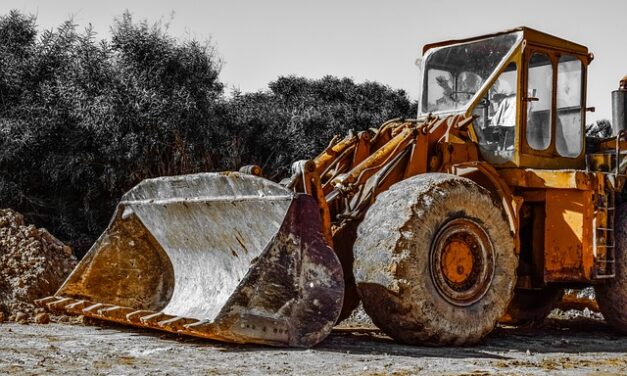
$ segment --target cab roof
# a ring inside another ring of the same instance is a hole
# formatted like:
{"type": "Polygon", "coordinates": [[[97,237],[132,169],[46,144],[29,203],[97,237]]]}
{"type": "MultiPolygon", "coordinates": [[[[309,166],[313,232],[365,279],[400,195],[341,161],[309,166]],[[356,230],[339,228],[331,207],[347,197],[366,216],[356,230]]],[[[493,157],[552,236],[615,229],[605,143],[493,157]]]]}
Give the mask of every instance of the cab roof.
{"type": "Polygon", "coordinates": [[[423,55],[429,50],[433,48],[468,42],[510,33],[523,31],[523,40],[526,40],[530,44],[546,47],[554,48],[582,55],[588,55],[588,49],[584,46],[558,37],[524,26],[496,33],[483,35],[470,38],[449,40],[435,43],[426,44],[423,48],[423,55]]]}

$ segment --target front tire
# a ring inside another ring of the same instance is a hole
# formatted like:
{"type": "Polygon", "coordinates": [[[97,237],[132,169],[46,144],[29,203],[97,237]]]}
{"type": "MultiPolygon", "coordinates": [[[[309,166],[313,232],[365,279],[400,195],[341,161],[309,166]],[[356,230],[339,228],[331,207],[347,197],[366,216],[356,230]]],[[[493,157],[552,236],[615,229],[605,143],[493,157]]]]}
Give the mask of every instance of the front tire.
{"type": "Polygon", "coordinates": [[[492,198],[488,191],[468,179],[446,174],[424,174],[399,182],[378,196],[359,227],[354,249],[355,259],[354,269],[359,293],[365,309],[375,324],[394,339],[411,344],[458,345],[475,343],[491,331],[508,306],[515,286],[517,263],[513,238],[501,207],[492,198]]]}

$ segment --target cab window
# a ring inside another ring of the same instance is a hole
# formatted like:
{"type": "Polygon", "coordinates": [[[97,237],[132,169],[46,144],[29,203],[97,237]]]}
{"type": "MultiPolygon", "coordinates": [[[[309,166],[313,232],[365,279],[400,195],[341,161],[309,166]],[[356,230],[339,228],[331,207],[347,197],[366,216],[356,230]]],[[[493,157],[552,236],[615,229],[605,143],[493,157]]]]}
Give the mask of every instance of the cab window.
{"type": "Polygon", "coordinates": [[[426,111],[431,112],[437,112],[460,108],[466,105],[483,84],[483,79],[478,75],[474,73],[465,71],[456,74],[440,69],[429,69],[427,76],[427,88],[430,96],[434,98],[432,102],[429,102],[426,111]]]}
{"type": "Polygon", "coordinates": [[[565,55],[559,58],[557,66],[557,87],[556,91],[557,111],[556,138],[556,149],[559,155],[566,157],[577,157],[582,151],[582,78],[582,62],[573,56],[565,55]]]}
{"type": "Polygon", "coordinates": [[[473,110],[473,114],[476,118],[474,126],[479,142],[479,147],[483,157],[493,163],[501,163],[512,160],[515,146],[517,107],[517,64],[511,61],[485,93],[473,110]]]}
{"type": "Polygon", "coordinates": [[[526,135],[528,145],[535,150],[544,150],[548,148],[551,142],[551,118],[552,96],[553,68],[549,56],[543,53],[533,53],[530,58],[528,69],[528,82],[526,104],[527,102],[527,112],[526,135]]]}
{"type": "Polygon", "coordinates": [[[431,49],[425,56],[423,66],[423,75],[420,114],[453,112],[465,108],[478,93],[484,83],[518,44],[522,38],[522,32],[515,32],[431,49]]]}

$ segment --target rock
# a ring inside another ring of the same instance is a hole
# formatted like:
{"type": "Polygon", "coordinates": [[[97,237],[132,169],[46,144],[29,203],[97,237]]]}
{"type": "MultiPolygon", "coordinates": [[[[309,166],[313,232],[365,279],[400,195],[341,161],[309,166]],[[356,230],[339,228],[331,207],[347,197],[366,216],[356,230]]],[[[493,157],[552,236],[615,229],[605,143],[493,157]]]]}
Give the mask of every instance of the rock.
{"type": "Polygon", "coordinates": [[[36,323],[41,324],[47,324],[50,322],[50,318],[48,314],[44,312],[45,313],[40,313],[36,315],[35,320],[36,323]]]}
{"type": "Polygon", "coordinates": [[[28,323],[29,315],[24,312],[17,312],[15,315],[15,321],[19,323],[24,324],[28,323]]]}
{"type": "Polygon", "coordinates": [[[69,317],[65,315],[61,315],[60,317],[59,315],[56,319],[57,322],[67,322],[69,321],[69,317]]]}
{"type": "Polygon", "coordinates": [[[591,310],[589,310],[586,306],[582,312],[583,317],[588,318],[592,317],[591,316],[591,310]]]}

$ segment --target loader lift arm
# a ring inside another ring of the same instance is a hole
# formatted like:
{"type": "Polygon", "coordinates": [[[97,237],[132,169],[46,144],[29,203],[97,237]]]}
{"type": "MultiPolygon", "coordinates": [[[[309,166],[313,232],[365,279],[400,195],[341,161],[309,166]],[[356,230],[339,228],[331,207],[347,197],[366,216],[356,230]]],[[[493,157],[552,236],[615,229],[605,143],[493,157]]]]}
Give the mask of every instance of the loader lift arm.
{"type": "Polygon", "coordinates": [[[293,164],[293,173],[286,186],[296,191],[311,194],[319,204],[323,221],[323,232],[330,245],[333,245],[333,236],[347,221],[361,218],[378,194],[397,182],[410,177],[427,172],[445,170],[453,161],[444,159],[437,147],[441,141],[446,142],[454,141],[471,149],[475,148],[466,128],[471,124],[473,117],[457,116],[439,117],[430,117],[424,121],[396,119],[384,123],[379,129],[360,132],[356,135],[352,133],[339,141],[335,140],[321,153],[311,161],[299,161],[293,164]]]}

